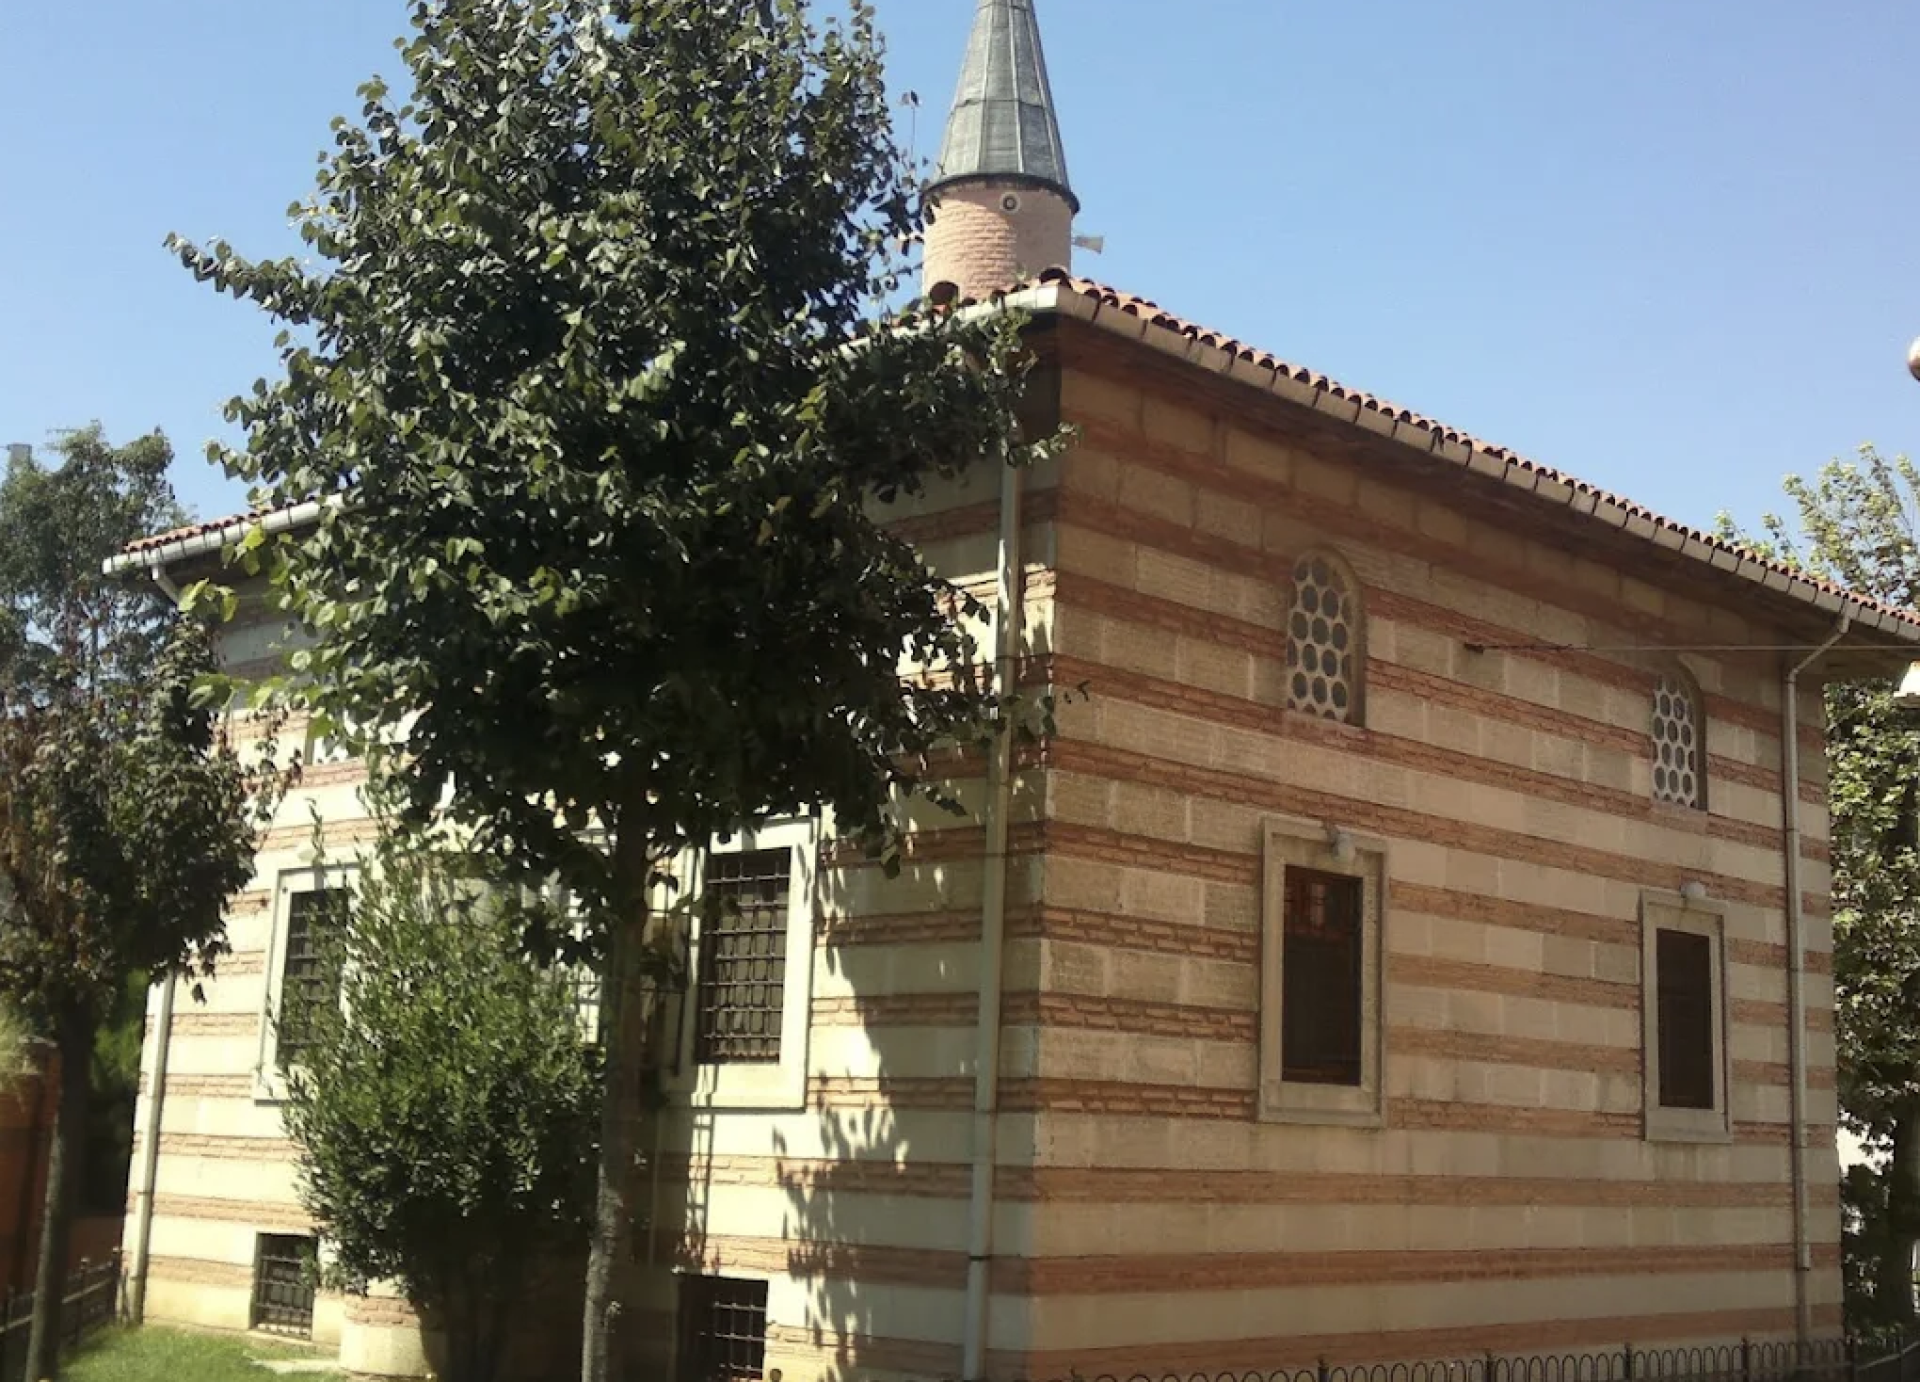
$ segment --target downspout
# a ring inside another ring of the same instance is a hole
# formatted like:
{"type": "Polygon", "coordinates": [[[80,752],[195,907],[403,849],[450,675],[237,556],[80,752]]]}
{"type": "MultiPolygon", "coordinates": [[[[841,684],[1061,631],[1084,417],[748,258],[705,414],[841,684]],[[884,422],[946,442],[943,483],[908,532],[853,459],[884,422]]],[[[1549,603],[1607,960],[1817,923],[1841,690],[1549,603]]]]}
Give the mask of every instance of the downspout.
{"type": "Polygon", "coordinates": [[[1788,979],[1790,1092],[1790,1170],[1792,1194],[1796,1336],[1802,1348],[1813,1339],[1811,1288],[1812,1261],[1809,1225],[1806,1138],[1807,1081],[1804,916],[1800,870],[1798,681],[1800,674],[1846,636],[1852,621],[1852,612],[1843,612],[1831,637],[1785,673],[1782,700],[1782,803],[1784,827],[1788,979]]]}
{"type": "Polygon", "coordinates": [[[162,983],[156,1024],[151,1085],[142,1132],[142,1167],[128,1280],[127,1311],[132,1324],[142,1323],[157,1176],[162,1105],[164,1100],[177,976],[171,969],[162,983]]]}
{"type": "Polygon", "coordinates": [[[1003,951],[1008,885],[1009,816],[1012,798],[1011,729],[1005,703],[1015,690],[1023,613],[1021,536],[1022,470],[1006,463],[1002,473],[994,651],[994,687],[1003,704],[988,767],[972,1147],[972,1174],[968,1229],[968,1260],[961,1376],[969,1382],[984,1378],[993,1255],[994,1180],[997,1160],[997,1105],[1001,1039],[1003,951]]]}
{"type": "MultiPolygon", "coordinates": [[[[162,1106],[164,1101],[177,982],[177,973],[170,969],[162,982],[155,1031],[155,1040],[146,1117],[141,1130],[142,1165],[135,1218],[132,1260],[128,1267],[126,1307],[129,1320],[136,1325],[142,1323],[157,1179],[162,1106]]],[[[182,593],[162,565],[150,571],[154,583],[177,607],[182,593]]]]}

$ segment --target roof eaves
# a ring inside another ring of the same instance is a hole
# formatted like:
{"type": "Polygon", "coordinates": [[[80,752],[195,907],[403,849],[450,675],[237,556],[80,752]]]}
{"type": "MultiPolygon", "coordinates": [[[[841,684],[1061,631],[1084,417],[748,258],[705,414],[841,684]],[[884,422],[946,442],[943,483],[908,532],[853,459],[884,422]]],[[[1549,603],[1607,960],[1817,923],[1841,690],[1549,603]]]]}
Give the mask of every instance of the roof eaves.
{"type": "Polygon", "coordinates": [[[1255,388],[1426,453],[1714,569],[1724,571],[1827,613],[1850,613],[1852,619],[1909,643],[1920,644],[1920,615],[1897,610],[1726,547],[1698,532],[1583,482],[1321,376],[1295,367],[1219,333],[1181,321],[1152,303],[1052,269],[1038,280],[1064,290],[1057,309],[1117,336],[1136,341],[1248,387],[1255,388]]]}
{"type": "MultiPolygon", "coordinates": [[[[324,501],[314,500],[283,508],[233,516],[204,523],[182,531],[178,536],[162,535],[135,543],[102,563],[103,574],[113,575],[132,570],[160,571],[179,561],[213,552],[239,540],[256,525],[270,535],[300,527],[319,518],[324,501]]],[[[337,504],[338,498],[325,502],[337,504]]]]}

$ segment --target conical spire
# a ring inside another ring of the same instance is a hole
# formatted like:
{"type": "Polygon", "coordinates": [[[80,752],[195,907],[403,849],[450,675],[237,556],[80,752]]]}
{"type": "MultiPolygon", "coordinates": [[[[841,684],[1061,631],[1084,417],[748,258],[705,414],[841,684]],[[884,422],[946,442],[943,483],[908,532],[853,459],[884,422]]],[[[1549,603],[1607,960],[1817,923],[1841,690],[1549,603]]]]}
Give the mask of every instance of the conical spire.
{"type": "Polygon", "coordinates": [[[1031,182],[1059,193],[1077,213],[1080,204],[1070,189],[1063,144],[1053,102],[1033,0],[979,0],[966,58],[947,127],[932,191],[960,181],[985,178],[1031,182]]]}

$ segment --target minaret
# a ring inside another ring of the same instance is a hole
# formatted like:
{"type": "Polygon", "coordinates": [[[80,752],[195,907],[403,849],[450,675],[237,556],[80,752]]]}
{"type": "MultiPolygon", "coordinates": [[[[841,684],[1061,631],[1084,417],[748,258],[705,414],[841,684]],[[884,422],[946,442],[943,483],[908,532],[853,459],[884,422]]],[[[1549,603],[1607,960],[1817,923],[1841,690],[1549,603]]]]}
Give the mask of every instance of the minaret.
{"type": "Polygon", "coordinates": [[[934,180],[927,191],[933,210],[924,241],[923,290],[927,297],[941,297],[940,284],[954,284],[963,298],[981,298],[1050,267],[1070,267],[1073,218],[1080,206],[1070,186],[1033,0],[980,0],[934,180]]]}

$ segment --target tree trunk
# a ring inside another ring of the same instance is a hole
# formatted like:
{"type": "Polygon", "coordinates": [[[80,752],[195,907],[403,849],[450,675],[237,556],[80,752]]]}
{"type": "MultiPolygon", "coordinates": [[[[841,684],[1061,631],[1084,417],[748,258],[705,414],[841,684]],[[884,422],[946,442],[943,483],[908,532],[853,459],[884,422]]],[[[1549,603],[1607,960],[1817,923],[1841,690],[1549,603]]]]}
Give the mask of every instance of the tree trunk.
{"type": "Polygon", "coordinates": [[[64,1014],[56,1025],[56,1044],[61,1065],[60,1093],[54,1119],[35,1284],[35,1296],[23,1377],[34,1381],[58,1377],[61,1309],[68,1267],[68,1252],[87,1115],[93,1035],[92,1023],[81,1013],[64,1014]]]}
{"type": "Polygon", "coordinates": [[[624,812],[614,843],[616,910],[606,958],[602,997],[606,1043],[603,1095],[595,1199],[586,1276],[581,1367],[581,1382],[612,1382],[620,1306],[615,1294],[615,1277],[629,1253],[631,1234],[630,1196],[648,1031],[643,981],[650,867],[648,841],[633,812],[624,812]]]}
{"type": "Polygon", "coordinates": [[[1891,1154],[1884,1173],[1888,1179],[1888,1220],[1876,1291],[1886,1302],[1888,1319],[1908,1330],[1920,1320],[1916,1308],[1914,1282],[1914,1251],[1920,1239],[1920,1102],[1904,1100],[1894,1120],[1891,1154]]]}

